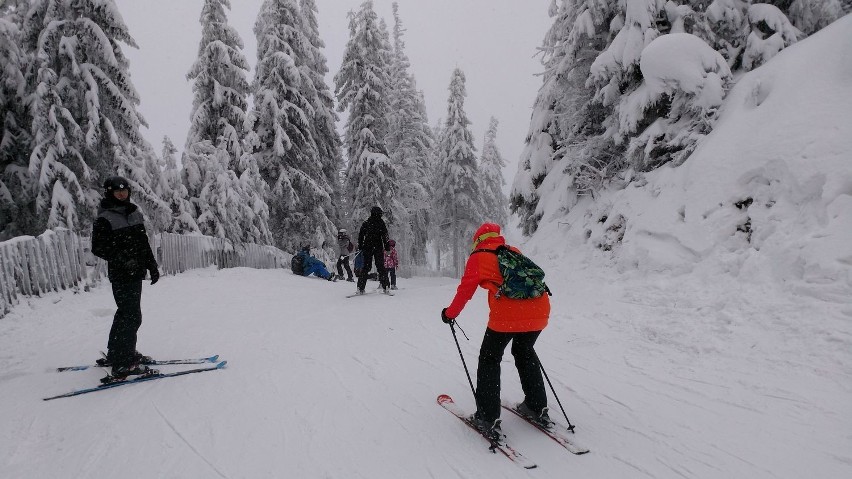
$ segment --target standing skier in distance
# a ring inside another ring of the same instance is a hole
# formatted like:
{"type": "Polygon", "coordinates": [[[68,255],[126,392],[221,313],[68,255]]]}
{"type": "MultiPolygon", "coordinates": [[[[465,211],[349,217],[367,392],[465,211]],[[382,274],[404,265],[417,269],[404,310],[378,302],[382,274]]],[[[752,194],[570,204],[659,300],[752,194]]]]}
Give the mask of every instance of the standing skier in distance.
{"type": "Polygon", "coordinates": [[[343,269],[345,268],[347,275],[347,281],[352,282],[354,281],[352,271],[349,262],[349,256],[352,252],[354,248],[353,244],[346,229],[341,228],[338,231],[337,239],[339,256],[336,265],[338,277],[343,278],[343,269]]]}
{"type": "Polygon", "coordinates": [[[124,177],[114,176],[107,179],[104,184],[104,193],[92,231],[92,253],[108,262],[108,276],[117,308],[109,335],[107,361],[111,365],[113,378],[121,379],[130,375],[146,374],[149,370],[144,364],[150,362],[151,358],[141,354],[136,350],[137,332],[142,322],[141,303],[142,282],[148,271],[153,286],[159,279],[158,265],[151,249],[144,224],[144,218],[136,205],[130,202],[130,184],[124,177]]]}
{"type": "MultiPolygon", "coordinates": [[[[449,307],[443,309],[441,315],[445,324],[454,321],[479,286],[488,291],[489,319],[480,350],[477,373],[476,400],[477,410],[471,419],[477,427],[490,435],[500,435],[500,365],[506,345],[512,341],[512,351],[525,398],[518,408],[523,414],[534,418],[543,423],[549,423],[546,392],[542,375],[534,345],[541,332],[547,325],[550,312],[550,304],[548,295],[527,299],[515,299],[495,295],[503,281],[496,254],[489,253],[505,243],[498,224],[483,223],[473,236],[473,247],[455,296],[449,307]]],[[[514,246],[509,248],[519,252],[514,246]]]]}
{"type": "Polygon", "coordinates": [[[358,277],[357,288],[358,294],[364,294],[367,278],[374,262],[375,264],[384,293],[388,293],[389,284],[386,270],[384,266],[384,251],[389,250],[387,226],[382,219],[383,211],[379,206],[374,206],[371,210],[370,216],[361,226],[358,237],[358,248],[362,254],[364,263],[363,274],[358,277]]]}

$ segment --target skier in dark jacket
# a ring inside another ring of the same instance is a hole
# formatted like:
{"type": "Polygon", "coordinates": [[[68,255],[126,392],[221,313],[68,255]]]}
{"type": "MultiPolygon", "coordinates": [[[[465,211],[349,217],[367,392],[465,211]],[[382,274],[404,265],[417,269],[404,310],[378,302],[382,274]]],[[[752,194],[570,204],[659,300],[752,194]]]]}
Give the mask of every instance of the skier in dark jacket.
{"type": "Polygon", "coordinates": [[[364,294],[368,274],[375,262],[381,286],[386,294],[389,286],[387,272],[384,266],[384,251],[390,250],[387,226],[382,219],[383,211],[379,206],[373,206],[370,216],[361,226],[358,238],[358,249],[362,252],[364,264],[363,274],[358,277],[357,288],[358,294],[364,294]]]}
{"type": "Polygon", "coordinates": [[[107,359],[112,368],[112,376],[119,379],[132,374],[143,374],[149,371],[143,363],[150,362],[151,358],[142,355],[136,350],[137,332],[141,324],[142,317],[140,304],[143,278],[150,272],[152,286],[159,278],[158,266],[150,246],[144,223],[144,218],[136,205],[130,202],[130,184],[125,178],[115,176],[107,179],[104,184],[104,193],[93,228],[92,237],[92,253],[108,262],[108,274],[117,308],[109,335],[107,359]]]}

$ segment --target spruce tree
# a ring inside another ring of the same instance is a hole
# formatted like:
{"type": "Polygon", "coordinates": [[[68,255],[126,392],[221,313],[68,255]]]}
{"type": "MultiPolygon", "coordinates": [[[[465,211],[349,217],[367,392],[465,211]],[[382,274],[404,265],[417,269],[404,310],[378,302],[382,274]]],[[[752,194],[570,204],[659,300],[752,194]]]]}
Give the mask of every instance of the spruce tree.
{"type": "Polygon", "coordinates": [[[510,194],[511,210],[519,216],[521,229],[526,234],[532,234],[537,228],[542,212],[539,205],[541,195],[539,188],[549,174],[561,175],[566,169],[574,179],[574,187],[581,192],[588,192],[597,186],[601,179],[600,173],[615,156],[602,150],[604,145],[602,120],[609,109],[593,101],[595,89],[586,84],[592,62],[605,48],[615,13],[612,4],[603,0],[588,2],[584,0],[564,0],[551,5],[550,15],[554,20],[544,39],[542,47],[543,82],[536,98],[525,143],[510,194]]]}
{"type": "Polygon", "coordinates": [[[196,222],[202,234],[227,239],[236,245],[240,243],[269,244],[270,236],[264,220],[265,212],[262,206],[258,209],[256,203],[251,200],[252,192],[247,191],[244,183],[229,166],[230,156],[226,150],[215,146],[208,140],[194,143],[184,154],[184,178],[195,214],[196,222]]]}
{"type": "Polygon", "coordinates": [[[242,52],[243,44],[238,32],[228,24],[225,8],[230,8],[230,0],[204,0],[200,20],[202,32],[197,58],[186,77],[193,83],[194,100],[190,118],[191,122],[186,144],[191,145],[199,141],[209,141],[229,154],[229,169],[239,172],[239,161],[242,155],[242,142],[245,137],[245,124],[249,86],[246,76],[249,68],[248,63],[242,52]]]}
{"type": "Polygon", "coordinates": [[[202,234],[225,238],[235,243],[269,243],[264,217],[258,218],[255,212],[265,210],[254,208],[256,191],[247,188],[240,179],[241,163],[244,152],[247,101],[249,85],[246,79],[248,64],[242,53],[243,43],[237,31],[228,25],[225,8],[230,8],[230,0],[204,0],[200,18],[202,32],[197,59],[186,78],[193,82],[194,98],[190,130],[188,134],[183,162],[186,173],[187,191],[191,198],[192,213],[202,234]]]}
{"type": "Polygon", "coordinates": [[[121,43],[136,48],[135,43],[112,0],[81,0],[73,2],[33,0],[24,25],[23,47],[37,60],[28,73],[34,89],[32,96],[32,152],[29,163],[29,173],[32,177],[36,218],[45,218],[40,227],[65,226],[74,229],[89,228],[102,192],[102,179],[115,174],[128,176],[136,200],[148,218],[153,219],[165,213],[165,205],[152,195],[151,179],[140,166],[154,153],[138,130],[147,124],[137,110],[139,98],[129,78],[127,59],[122,52],[121,43]]]}
{"type": "Polygon", "coordinates": [[[30,232],[30,226],[33,222],[32,209],[28,203],[30,184],[27,168],[30,148],[29,125],[30,121],[26,103],[26,84],[24,73],[27,63],[24,51],[20,48],[21,40],[20,24],[22,20],[24,6],[12,1],[0,8],[0,70],[3,80],[0,84],[0,240],[30,232]]]}
{"type": "Polygon", "coordinates": [[[427,118],[422,93],[417,90],[415,80],[410,71],[410,62],[405,52],[405,44],[403,38],[404,29],[399,14],[398,5],[395,1],[392,5],[394,16],[393,42],[390,68],[389,127],[387,142],[393,164],[398,167],[400,200],[404,207],[405,218],[400,218],[397,234],[397,249],[404,253],[399,260],[408,264],[426,265],[426,250],[432,213],[431,204],[433,170],[429,156],[435,142],[427,118]]]}
{"type": "Polygon", "coordinates": [[[338,117],[334,108],[334,96],[324,77],[329,71],[326,58],[322,51],[325,45],[319,34],[317,15],[317,8],[315,0],[300,0],[300,10],[303,18],[302,25],[303,34],[306,38],[305,49],[306,56],[301,67],[304,71],[303,75],[312,81],[305,85],[312,94],[309,99],[313,110],[313,117],[311,124],[324,177],[322,182],[330,187],[329,192],[332,198],[332,210],[326,212],[329,219],[339,224],[343,198],[340,174],[343,167],[343,161],[341,149],[342,142],[336,128],[338,117]]]}
{"type": "Polygon", "coordinates": [[[160,185],[159,196],[168,204],[171,215],[169,224],[165,227],[165,231],[178,234],[185,234],[198,233],[199,229],[192,214],[192,206],[188,198],[188,192],[181,178],[181,171],[177,164],[176,154],[177,150],[170,139],[164,136],[162,157],[164,164],[164,168],[160,185]]]}
{"type": "Polygon", "coordinates": [[[484,220],[504,225],[507,218],[507,201],[503,189],[505,182],[502,171],[506,164],[496,145],[497,128],[499,124],[497,118],[491,117],[488,129],[485,135],[480,163],[481,179],[483,202],[484,220]]]}
{"type": "Polygon", "coordinates": [[[335,76],[336,93],[339,111],[349,110],[344,139],[348,162],[344,182],[350,217],[357,221],[366,218],[371,207],[379,205],[386,211],[386,219],[391,226],[395,223],[396,212],[403,209],[397,195],[397,171],[389,158],[385,140],[388,134],[388,97],[390,88],[387,41],[384,37],[372,1],[365,1],[357,13],[350,13],[350,38],[345,48],[342,66],[335,76]]]}
{"type": "MultiPolygon", "coordinates": [[[[334,237],[336,229],[329,215],[333,216],[332,196],[335,192],[328,178],[329,167],[324,163],[333,152],[325,151],[325,158],[320,155],[313,122],[315,111],[312,100],[318,95],[309,62],[316,63],[316,58],[305,35],[304,19],[295,0],[266,0],[261,7],[254,29],[258,42],[258,62],[252,87],[254,94],[254,108],[250,119],[252,126],[251,142],[259,173],[270,187],[269,207],[270,227],[275,243],[282,249],[294,251],[302,244],[309,243],[316,247],[334,237]]],[[[323,141],[329,145],[327,136],[323,141]]]]}
{"type": "Polygon", "coordinates": [[[483,207],[483,198],[479,183],[480,173],[477,163],[472,135],[469,128],[470,122],[464,110],[464,100],[466,96],[465,77],[462,71],[456,67],[453,73],[449,88],[450,94],[448,99],[447,116],[440,148],[440,162],[436,194],[441,217],[447,220],[448,225],[445,230],[451,240],[453,255],[453,265],[458,274],[462,265],[462,238],[469,238],[482,219],[483,207]]]}

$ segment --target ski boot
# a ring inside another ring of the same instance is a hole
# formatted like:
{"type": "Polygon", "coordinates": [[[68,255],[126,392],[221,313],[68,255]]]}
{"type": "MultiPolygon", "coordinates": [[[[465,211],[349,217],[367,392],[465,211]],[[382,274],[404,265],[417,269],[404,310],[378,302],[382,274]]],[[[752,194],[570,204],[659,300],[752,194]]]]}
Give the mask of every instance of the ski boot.
{"type": "Polygon", "coordinates": [[[514,409],[520,414],[537,424],[546,429],[550,428],[555,424],[549,417],[548,412],[549,408],[545,407],[539,412],[533,410],[524,402],[522,402],[514,409]]]}

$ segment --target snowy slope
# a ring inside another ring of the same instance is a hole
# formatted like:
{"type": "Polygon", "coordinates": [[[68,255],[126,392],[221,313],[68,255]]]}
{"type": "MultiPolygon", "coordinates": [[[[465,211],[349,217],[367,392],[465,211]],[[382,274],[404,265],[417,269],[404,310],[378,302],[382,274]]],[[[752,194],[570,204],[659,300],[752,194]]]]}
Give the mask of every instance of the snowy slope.
{"type": "Polygon", "coordinates": [[[624,271],[654,271],[666,274],[698,274],[730,280],[774,284],[796,294],[806,294],[834,301],[849,302],[852,295],[852,95],[852,15],[848,15],[823,30],[784,51],[763,66],[742,76],[728,95],[714,130],[684,164],[677,168],[664,167],[643,176],[624,188],[601,192],[595,199],[584,198],[567,213],[561,208],[568,190],[564,178],[544,186],[552,189],[539,237],[542,248],[565,246],[592,251],[611,248],[615,264],[624,271]]]}
{"type": "MultiPolygon", "coordinates": [[[[195,270],[145,287],[139,349],[161,358],[219,354],[230,363],[226,370],[129,386],[80,397],[44,402],[40,398],[97,383],[101,371],[54,373],[49,368],[92,361],[104,347],[114,307],[108,285],[80,295],[64,292],[26,301],[0,322],[0,478],[210,478],[510,478],[852,478],[852,215],[852,120],[852,17],[846,17],[740,79],[729,95],[716,130],[682,168],[663,168],[631,186],[576,205],[567,214],[552,203],[538,233],[523,249],[546,269],[554,295],[552,321],[539,340],[538,352],[589,454],[576,458],[514,418],[504,416],[504,431],[540,468],[527,472],[488,452],[483,441],[435,404],[436,395],[446,392],[471,411],[474,403],[449,328],[439,321],[439,311],[451,299],[456,281],[445,279],[402,280],[399,295],[345,299],[353,285],[294,277],[284,270],[195,270]]],[[[486,303],[480,291],[459,319],[471,339],[461,346],[472,371],[485,324],[486,303]]],[[[523,397],[508,353],[503,369],[503,398],[517,401],[523,397]]]]}
{"type": "MultiPolygon", "coordinates": [[[[581,439],[593,452],[574,457],[515,418],[504,415],[504,430],[540,468],[527,472],[488,451],[484,442],[434,403],[438,393],[451,393],[464,408],[474,403],[449,328],[439,321],[439,311],[451,298],[456,282],[446,279],[401,280],[397,296],[374,295],[345,299],[353,285],[296,277],[283,270],[200,270],[162,279],[155,287],[145,287],[139,349],[160,358],[219,354],[230,363],[224,371],[164,380],[48,402],[39,398],[95,383],[101,371],[54,373],[50,367],[89,362],[104,345],[114,306],[107,286],[79,296],[67,292],[29,301],[0,322],[0,477],[256,478],[263,477],[335,478],[520,477],[647,477],[842,478],[852,473],[849,316],[832,303],[719,285],[703,290],[601,270],[574,274],[574,266],[553,255],[536,255],[537,260],[548,265],[554,297],[553,320],[538,344],[539,353],[581,439]],[[821,317],[819,334],[798,334],[789,324],[821,317]],[[836,353],[832,360],[818,351],[828,346],[836,353]]],[[[471,340],[460,339],[469,367],[473,368],[487,313],[484,295],[479,292],[459,319],[471,340]]],[[[508,353],[503,369],[504,399],[519,400],[523,397],[508,353]]]]}

